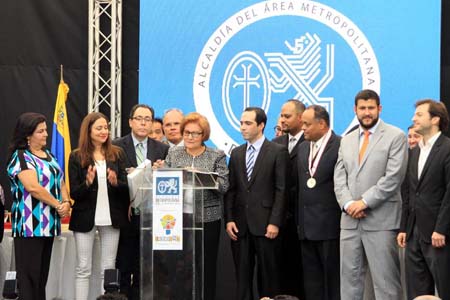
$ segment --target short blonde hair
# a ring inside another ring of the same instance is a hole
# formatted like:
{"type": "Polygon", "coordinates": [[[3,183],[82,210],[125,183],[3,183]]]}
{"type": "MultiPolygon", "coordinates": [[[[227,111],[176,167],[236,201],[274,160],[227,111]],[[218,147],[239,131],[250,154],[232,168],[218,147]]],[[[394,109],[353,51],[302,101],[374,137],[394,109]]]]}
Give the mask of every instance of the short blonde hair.
{"type": "Polygon", "coordinates": [[[193,112],[188,114],[184,117],[180,126],[181,132],[183,135],[185,126],[189,123],[194,123],[199,125],[202,129],[203,134],[202,137],[202,141],[204,142],[208,140],[210,136],[210,126],[208,121],[207,118],[200,114],[196,112],[193,112]]]}
{"type": "Polygon", "coordinates": [[[422,295],[420,296],[419,296],[413,299],[416,300],[440,300],[442,299],[433,295],[422,295]]]}

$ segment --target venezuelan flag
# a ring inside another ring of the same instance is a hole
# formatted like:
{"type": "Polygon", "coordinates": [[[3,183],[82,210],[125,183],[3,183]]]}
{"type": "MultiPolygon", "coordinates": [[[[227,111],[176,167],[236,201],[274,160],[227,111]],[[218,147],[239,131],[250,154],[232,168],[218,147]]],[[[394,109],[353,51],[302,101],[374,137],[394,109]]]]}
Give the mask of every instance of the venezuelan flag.
{"type": "Polygon", "coordinates": [[[52,139],[51,150],[52,154],[56,157],[65,175],[65,182],[68,189],[69,189],[68,169],[68,162],[71,149],[70,137],[67,114],[65,102],[67,101],[67,97],[69,90],[69,86],[65,83],[62,77],[58,89],[58,90],[54,115],[54,120],[52,132],[52,139]]]}

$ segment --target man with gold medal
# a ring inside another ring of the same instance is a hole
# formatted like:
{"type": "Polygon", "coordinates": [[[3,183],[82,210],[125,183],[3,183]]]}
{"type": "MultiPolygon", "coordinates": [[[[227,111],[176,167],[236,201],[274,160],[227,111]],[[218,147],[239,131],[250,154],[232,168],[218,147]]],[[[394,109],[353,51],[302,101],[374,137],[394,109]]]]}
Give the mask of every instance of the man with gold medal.
{"type": "Polygon", "coordinates": [[[330,128],[329,113],[320,105],[311,105],[304,112],[302,117],[305,142],[301,144],[298,150],[298,216],[297,220],[298,236],[301,241],[302,269],[304,281],[306,300],[320,300],[339,299],[340,289],[339,266],[339,239],[341,211],[336,199],[334,191],[334,167],[337,160],[340,143],[340,138],[330,128]]]}

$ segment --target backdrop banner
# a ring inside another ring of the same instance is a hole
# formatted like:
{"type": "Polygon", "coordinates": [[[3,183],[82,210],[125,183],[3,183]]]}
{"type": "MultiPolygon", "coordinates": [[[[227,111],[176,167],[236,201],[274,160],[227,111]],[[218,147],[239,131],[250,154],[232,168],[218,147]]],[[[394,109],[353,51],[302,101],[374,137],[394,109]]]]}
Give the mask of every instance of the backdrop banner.
{"type": "Polygon", "coordinates": [[[265,134],[271,138],[282,105],[287,99],[296,98],[308,105],[317,104],[324,106],[330,113],[332,128],[341,135],[357,122],[354,116],[354,97],[359,90],[367,88],[379,91],[383,108],[381,118],[406,130],[411,121],[415,101],[422,98],[438,99],[440,74],[440,35],[441,1],[410,1],[402,0],[391,2],[373,0],[359,1],[344,0],[246,1],[233,0],[200,2],[192,0],[165,1],[141,1],[139,93],[140,102],[154,106],[157,116],[162,116],[165,109],[176,107],[186,112],[198,111],[207,117],[211,125],[211,143],[229,153],[231,149],[243,141],[239,131],[240,115],[244,108],[250,106],[261,106],[269,116],[265,134]]]}

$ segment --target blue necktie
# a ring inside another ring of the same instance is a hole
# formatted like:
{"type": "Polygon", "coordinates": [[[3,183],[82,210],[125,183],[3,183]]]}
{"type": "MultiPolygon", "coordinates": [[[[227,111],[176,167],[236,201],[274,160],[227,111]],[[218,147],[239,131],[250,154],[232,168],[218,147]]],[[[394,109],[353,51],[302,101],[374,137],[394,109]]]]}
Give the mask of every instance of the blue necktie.
{"type": "Polygon", "coordinates": [[[248,181],[250,181],[252,172],[254,167],[255,161],[255,153],[256,151],[253,145],[250,145],[247,151],[248,151],[248,156],[246,164],[247,175],[248,181]]]}

